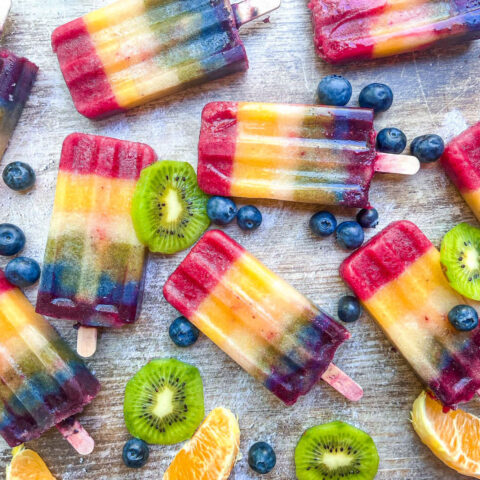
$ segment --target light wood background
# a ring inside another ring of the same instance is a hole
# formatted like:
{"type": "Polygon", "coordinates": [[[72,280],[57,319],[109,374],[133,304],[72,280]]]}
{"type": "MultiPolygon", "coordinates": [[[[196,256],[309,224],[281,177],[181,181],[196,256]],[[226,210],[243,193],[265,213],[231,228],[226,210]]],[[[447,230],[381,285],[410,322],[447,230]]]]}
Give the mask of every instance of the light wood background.
{"type": "MultiPolygon", "coordinates": [[[[76,112],[49,44],[53,28],[105,4],[108,0],[15,0],[3,45],[39,64],[39,77],[2,165],[18,159],[30,163],[37,172],[36,188],[26,195],[16,194],[0,182],[0,221],[15,223],[25,231],[28,240],[24,254],[41,261],[47,236],[61,146],[64,137],[75,131],[106,135],[150,144],[162,159],[184,160],[195,164],[201,109],[207,101],[226,100],[313,102],[315,87],[322,76],[332,73],[346,74],[354,86],[353,106],[363,85],[376,81],[388,83],[396,94],[393,107],[377,119],[376,127],[395,126],[404,130],[410,140],[421,134],[439,132],[448,138],[479,119],[479,67],[480,43],[439,49],[367,63],[331,68],[315,57],[309,13],[304,0],[284,0],[281,9],[271,15],[270,23],[258,22],[241,30],[252,65],[248,73],[235,75],[103,121],[91,122],[76,112]]],[[[124,468],[120,453],[129,435],[124,426],[122,410],[124,386],[137,370],[153,357],[175,356],[198,366],[204,379],[206,411],[220,405],[231,408],[239,417],[242,432],[241,451],[244,457],[237,464],[230,478],[237,480],[260,478],[247,465],[246,457],[250,445],[259,439],[272,443],[277,455],[277,466],[265,479],[285,480],[295,478],[293,456],[295,446],[304,429],[339,418],[369,432],[376,443],[381,458],[378,480],[462,479],[436,459],[420,442],[410,426],[409,411],[422,386],[408,365],[392,347],[371,318],[366,315],[349,327],[353,338],[339,349],[335,362],[365,387],[365,397],[357,404],[349,403],[326,385],[320,385],[289,409],[252,379],[204,336],[190,349],[175,348],[168,336],[168,326],[177,313],[164,301],[161,291],[166,278],[185,256],[184,252],[170,257],[150,255],[143,312],[136,326],[102,333],[97,354],[88,362],[103,384],[102,392],[80,418],[97,442],[94,454],[81,459],[53,429],[31,445],[46,461],[59,480],[160,479],[179,446],[152,446],[149,464],[139,471],[124,468]]],[[[334,315],[338,298],[347,292],[338,275],[338,268],[345,255],[330,238],[318,241],[309,234],[308,219],[319,207],[270,201],[256,201],[265,219],[257,233],[245,234],[234,223],[225,230],[282,277],[334,315]]],[[[465,204],[438,166],[433,164],[411,179],[377,175],[371,191],[371,203],[380,211],[380,229],[393,220],[408,219],[417,223],[437,246],[445,232],[460,221],[476,222],[465,204]]],[[[69,321],[52,322],[73,346],[76,334],[69,321]]],[[[10,460],[10,450],[0,443],[0,468],[10,460]]],[[[333,208],[339,220],[351,219],[356,211],[333,208]]],[[[480,402],[475,399],[467,409],[480,414],[480,402]]],[[[36,297],[36,287],[25,292],[33,302],[36,297]]]]}

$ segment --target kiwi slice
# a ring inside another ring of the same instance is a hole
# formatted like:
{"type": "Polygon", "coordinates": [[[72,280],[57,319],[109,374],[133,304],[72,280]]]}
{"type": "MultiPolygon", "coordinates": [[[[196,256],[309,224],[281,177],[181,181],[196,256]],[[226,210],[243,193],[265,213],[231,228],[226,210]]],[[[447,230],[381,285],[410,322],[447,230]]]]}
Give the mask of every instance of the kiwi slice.
{"type": "Polygon", "coordinates": [[[191,438],[204,416],[204,406],[203,383],[198,369],[192,365],[184,363],[174,358],[153,360],[143,367],[128,383],[126,387],[124,403],[124,414],[126,426],[131,435],[152,444],[175,444],[191,438]]]}
{"type": "Polygon", "coordinates": [[[474,227],[466,223],[460,223],[452,229],[444,236],[441,246],[441,264],[447,278],[453,288],[460,294],[469,299],[480,300],[480,229],[474,227]]]}
{"type": "Polygon", "coordinates": [[[206,209],[208,197],[198,186],[196,173],[191,165],[185,162],[169,161],[161,161],[153,164],[142,171],[134,193],[132,204],[132,217],[135,230],[140,241],[147,246],[152,252],[170,254],[183,250],[194,244],[210,224],[206,209]]]}
{"type": "Polygon", "coordinates": [[[344,422],[336,421],[308,429],[303,435],[296,447],[295,454],[296,473],[298,480],[373,480],[378,470],[379,459],[376,447],[370,436],[364,432],[344,422]]]}

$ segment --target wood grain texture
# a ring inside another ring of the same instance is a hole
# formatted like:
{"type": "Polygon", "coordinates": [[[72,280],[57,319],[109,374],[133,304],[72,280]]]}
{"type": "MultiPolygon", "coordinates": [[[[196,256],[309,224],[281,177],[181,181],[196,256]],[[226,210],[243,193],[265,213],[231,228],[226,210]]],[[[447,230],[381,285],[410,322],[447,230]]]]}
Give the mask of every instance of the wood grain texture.
{"type": "MultiPolygon", "coordinates": [[[[15,194],[0,181],[0,220],[18,224],[28,236],[25,254],[41,261],[47,236],[62,139],[73,131],[101,134],[150,144],[162,159],[184,160],[196,165],[196,151],[202,106],[208,101],[225,100],[312,102],[319,78],[332,72],[345,74],[352,82],[356,99],[362,86],[377,80],[392,86],[396,98],[392,109],[378,117],[376,127],[395,126],[404,130],[410,140],[421,134],[439,132],[447,137],[478,120],[480,43],[439,49],[373,62],[334,68],[315,58],[309,14],[304,0],[285,0],[280,10],[272,14],[270,23],[259,22],[241,29],[251,63],[250,72],[229,77],[95,124],[79,115],[75,110],[50,47],[50,34],[56,26],[106,4],[108,0],[15,0],[3,44],[40,65],[39,77],[3,162],[28,161],[39,175],[35,189],[26,195],[15,194]]],[[[304,430],[314,425],[338,419],[354,424],[371,434],[378,447],[381,459],[378,480],[464,479],[443,465],[418,441],[408,419],[411,406],[422,387],[411,370],[368,315],[349,327],[353,338],[340,348],[335,362],[365,387],[365,397],[357,404],[350,404],[325,385],[320,385],[289,409],[245,373],[203,336],[194,347],[182,351],[168,339],[168,326],[177,314],[163,299],[161,289],[167,277],[186,254],[182,253],[172,256],[150,256],[142,316],[135,326],[117,331],[103,331],[96,356],[88,362],[103,384],[103,391],[80,419],[97,441],[96,451],[86,459],[76,456],[70,446],[53,430],[31,445],[48,463],[56,477],[63,480],[160,479],[179,446],[152,447],[148,467],[134,472],[123,467],[121,449],[128,436],[122,416],[123,392],[127,380],[152,357],[176,356],[198,366],[204,378],[207,412],[219,405],[231,408],[239,417],[242,433],[241,449],[243,456],[230,477],[235,480],[258,479],[245,462],[249,446],[260,439],[274,445],[278,461],[274,472],[261,478],[279,480],[294,479],[293,448],[304,430]]],[[[317,240],[308,233],[308,218],[318,209],[313,206],[269,201],[255,202],[262,210],[265,222],[255,234],[243,234],[235,224],[225,230],[280,275],[331,313],[335,312],[339,296],[347,292],[338,275],[338,266],[346,254],[335,247],[333,239],[317,240]]],[[[475,222],[473,215],[437,164],[424,168],[413,179],[376,175],[370,199],[381,215],[380,228],[394,220],[408,219],[417,223],[437,246],[446,231],[460,221],[475,222]]],[[[75,333],[70,322],[52,322],[74,347],[75,333]]],[[[0,446],[0,468],[10,459],[10,451],[3,442],[0,446]]],[[[355,211],[334,208],[340,220],[351,219],[355,211]]],[[[480,403],[474,399],[467,410],[480,414],[480,403]]],[[[26,292],[32,302],[36,297],[35,287],[26,292]]]]}

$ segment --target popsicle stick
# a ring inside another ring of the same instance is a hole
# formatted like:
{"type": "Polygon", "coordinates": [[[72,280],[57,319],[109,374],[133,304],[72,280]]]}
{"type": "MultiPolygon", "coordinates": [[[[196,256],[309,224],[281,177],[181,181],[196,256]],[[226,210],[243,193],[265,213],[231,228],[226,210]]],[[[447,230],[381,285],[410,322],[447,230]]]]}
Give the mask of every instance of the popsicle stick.
{"type": "Polygon", "coordinates": [[[240,2],[232,5],[232,7],[237,26],[238,29],[243,25],[280,7],[281,3],[281,0],[244,0],[240,2]]]}
{"type": "Polygon", "coordinates": [[[363,395],[363,389],[345,373],[332,363],[330,365],[321,377],[323,380],[349,400],[353,401],[357,401],[361,399],[363,395]]]}
{"type": "Polygon", "coordinates": [[[77,342],[77,351],[79,355],[85,358],[91,357],[95,353],[97,346],[97,340],[98,332],[97,328],[91,327],[87,327],[81,326],[78,331],[77,342]]]}
{"type": "Polygon", "coordinates": [[[3,32],[3,28],[5,23],[11,7],[11,0],[1,0],[0,9],[0,36],[1,38],[3,32]]]}
{"type": "Polygon", "coordinates": [[[88,455],[94,450],[95,443],[88,433],[75,417],[70,417],[65,420],[56,426],[61,434],[80,455],[88,455]]]}
{"type": "Polygon", "coordinates": [[[383,153],[378,152],[377,155],[374,168],[376,172],[410,175],[416,174],[420,168],[420,162],[416,157],[407,155],[402,155],[383,153]]]}

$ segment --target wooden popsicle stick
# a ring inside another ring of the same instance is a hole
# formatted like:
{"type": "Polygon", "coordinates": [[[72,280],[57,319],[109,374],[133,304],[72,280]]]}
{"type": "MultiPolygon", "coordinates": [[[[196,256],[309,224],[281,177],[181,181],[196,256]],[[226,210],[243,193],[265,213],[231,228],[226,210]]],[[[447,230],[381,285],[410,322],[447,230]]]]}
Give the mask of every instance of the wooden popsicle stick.
{"type": "Polygon", "coordinates": [[[94,441],[88,433],[75,417],[70,417],[56,425],[57,429],[76,451],[81,455],[87,455],[92,453],[95,445],[94,441]]]}
{"type": "Polygon", "coordinates": [[[11,7],[11,0],[1,0],[0,5],[0,38],[2,35],[3,31],[3,27],[5,23],[11,7]]]}
{"type": "Polygon", "coordinates": [[[407,155],[393,154],[383,153],[377,152],[377,156],[375,161],[374,168],[376,172],[410,175],[416,174],[420,168],[420,162],[416,157],[407,155]]]}
{"type": "Polygon", "coordinates": [[[232,5],[232,8],[237,26],[238,29],[243,25],[280,7],[281,3],[281,0],[244,0],[240,2],[232,5]]]}
{"type": "Polygon", "coordinates": [[[363,395],[363,389],[345,373],[332,363],[330,365],[321,377],[323,380],[349,400],[353,401],[357,401],[361,399],[363,395]]]}
{"type": "Polygon", "coordinates": [[[96,352],[98,331],[96,327],[89,327],[81,326],[78,331],[77,342],[77,351],[79,355],[85,358],[89,358],[96,352]]]}

